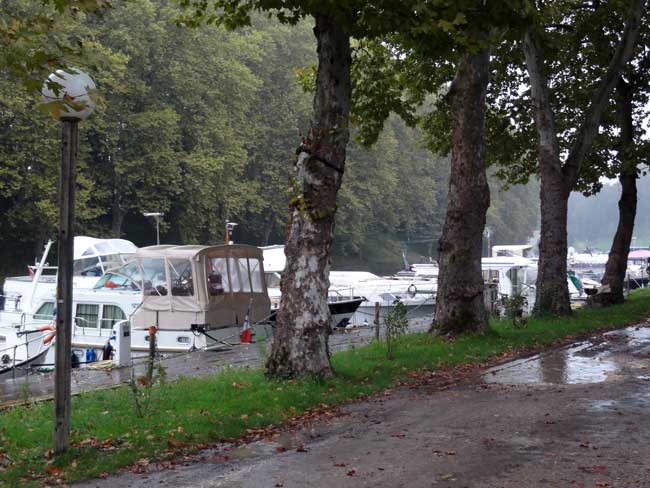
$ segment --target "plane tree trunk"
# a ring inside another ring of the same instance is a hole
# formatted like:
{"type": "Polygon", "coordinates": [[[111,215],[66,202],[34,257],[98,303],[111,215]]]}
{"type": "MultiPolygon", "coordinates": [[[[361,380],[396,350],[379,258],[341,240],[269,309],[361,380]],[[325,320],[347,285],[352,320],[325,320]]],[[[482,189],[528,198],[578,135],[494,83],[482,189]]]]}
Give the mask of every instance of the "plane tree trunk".
{"type": "Polygon", "coordinates": [[[623,166],[619,176],[622,190],[618,205],[619,211],[619,221],[607,262],[605,274],[602,280],[603,288],[600,293],[590,298],[590,304],[605,306],[624,302],[624,284],[627,268],[627,263],[634,227],[637,205],[637,194],[636,181],[637,177],[636,164],[631,155],[634,142],[632,104],[632,91],[630,85],[621,78],[617,86],[618,95],[617,100],[617,115],[620,126],[620,159],[623,166]]]}
{"type": "Polygon", "coordinates": [[[329,359],[328,338],[330,331],[330,316],[327,301],[329,284],[330,252],[332,244],[338,193],[342,180],[349,137],[349,116],[351,100],[351,83],[350,78],[351,54],[349,34],[330,15],[316,14],[314,33],[317,40],[318,64],[313,120],[309,135],[299,149],[291,199],[289,203],[289,219],[285,249],[286,263],[281,282],[282,297],[277,317],[275,336],[270,356],[266,364],[267,376],[286,378],[308,375],[326,377],[333,374],[329,359]]]}
{"type": "Polygon", "coordinates": [[[433,334],[457,334],[465,332],[480,332],[485,330],[488,320],[483,297],[484,284],[481,270],[482,238],[490,199],[485,166],[485,105],[489,76],[489,54],[487,50],[482,50],[477,53],[466,54],[461,61],[451,89],[451,97],[453,124],[451,169],[446,217],[439,245],[439,272],[435,321],[431,330],[433,334]]]}
{"type": "Polygon", "coordinates": [[[531,98],[538,137],[538,151],[540,182],[541,220],[540,251],[534,312],[538,315],[570,315],[571,311],[566,273],[567,267],[567,220],[568,198],[578,180],[584,159],[591,149],[599,127],[601,118],[622,71],[633,53],[639,31],[645,0],[633,0],[619,44],[610,61],[607,71],[593,91],[581,125],[577,128],[573,146],[569,152],[566,161],[562,163],[555,125],[548,80],[545,70],[545,62],[539,33],[534,26],[530,26],[525,33],[523,47],[531,88],[531,98]]]}

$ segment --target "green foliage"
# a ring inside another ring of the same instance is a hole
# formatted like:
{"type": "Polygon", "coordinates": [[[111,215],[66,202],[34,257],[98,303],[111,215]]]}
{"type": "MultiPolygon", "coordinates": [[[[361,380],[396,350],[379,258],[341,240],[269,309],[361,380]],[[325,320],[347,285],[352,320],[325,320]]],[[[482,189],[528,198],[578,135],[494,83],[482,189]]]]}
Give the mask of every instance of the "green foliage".
{"type": "MultiPolygon", "coordinates": [[[[227,218],[239,222],[234,240],[260,245],[283,242],[295,148],[310,124],[312,96],[302,89],[310,84],[316,59],[314,35],[309,20],[287,26],[270,17],[252,13],[250,26],[231,33],[212,25],[190,30],[174,24],[182,10],[172,5],[144,0],[117,3],[100,17],[93,15],[57,16],[57,28],[48,35],[67,43],[72,32],[83,42],[73,62],[87,70],[96,81],[100,95],[95,113],[80,125],[80,151],[77,202],[77,233],[101,236],[124,236],[143,246],[152,243],[155,232],[142,211],[162,211],[165,215],[161,228],[163,242],[208,244],[223,242],[223,223],[227,218]]],[[[338,260],[357,268],[393,271],[400,266],[401,241],[423,237],[437,238],[446,206],[448,159],[431,155],[423,129],[409,127],[409,105],[423,95],[417,86],[397,100],[386,100],[376,108],[386,120],[368,130],[360,117],[352,128],[356,140],[348,145],[346,173],[339,195],[334,251],[338,260]],[[365,146],[373,135],[376,144],[368,150],[365,146]]],[[[60,144],[57,124],[37,112],[38,97],[22,86],[13,72],[0,72],[0,206],[0,250],[6,258],[0,265],[15,273],[41,252],[43,242],[55,235],[60,144]]],[[[373,95],[363,99],[364,90],[398,96],[391,86],[401,84],[409,73],[381,67],[380,61],[393,59],[378,46],[364,41],[356,44],[357,75],[371,72],[378,82],[355,87],[355,98],[370,111],[373,95]],[[374,58],[364,59],[364,53],[373,53],[374,58]],[[378,78],[385,73],[389,81],[378,78]]],[[[499,238],[518,241],[535,227],[534,218],[528,216],[534,192],[522,191],[515,196],[492,196],[496,206],[491,215],[499,238]]],[[[424,256],[434,256],[435,242],[414,249],[424,256]]],[[[26,1],[16,13],[29,19],[26,1]]]]}
{"type": "Polygon", "coordinates": [[[527,325],[527,319],[523,316],[524,312],[524,307],[526,303],[526,298],[520,294],[510,296],[504,296],[500,299],[506,313],[506,317],[511,321],[513,328],[525,328],[527,325]]]}
{"type": "MultiPolygon", "coordinates": [[[[79,28],[79,23],[88,17],[99,16],[112,5],[110,0],[46,0],[42,2],[33,2],[26,0],[1,0],[0,5],[0,70],[11,75],[27,89],[31,91],[38,91],[47,75],[56,69],[77,64],[81,58],[86,42],[93,42],[86,37],[87,32],[83,29],[71,29],[72,24],[79,28]]],[[[88,54],[84,54],[84,59],[89,60],[88,54]]]]}
{"type": "Polygon", "coordinates": [[[393,360],[395,356],[395,350],[397,341],[403,336],[405,335],[408,329],[407,308],[400,300],[396,300],[391,309],[386,314],[384,319],[386,350],[387,350],[386,357],[389,360],[393,360]]]}
{"type": "Polygon", "coordinates": [[[127,384],[130,392],[136,415],[141,419],[152,414],[151,408],[152,404],[152,395],[154,387],[165,388],[167,375],[166,369],[161,363],[157,363],[152,360],[148,360],[146,366],[146,372],[144,376],[137,377],[133,376],[127,384]]]}
{"type": "MultiPolygon", "coordinates": [[[[566,157],[574,146],[595,89],[602,80],[621,37],[622,28],[630,3],[625,1],[599,2],[588,5],[577,5],[569,0],[541,5],[534,17],[540,29],[549,84],[552,88],[551,102],[560,153],[566,157]]],[[[495,72],[490,91],[489,137],[492,142],[489,148],[493,155],[488,157],[499,164],[498,175],[507,182],[519,184],[538,172],[537,151],[531,148],[530,141],[538,139],[532,121],[533,116],[529,90],[522,88],[529,84],[519,44],[503,43],[498,48],[493,59],[495,72]]],[[[620,127],[614,113],[614,104],[610,102],[610,107],[603,116],[595,143],[581,167],[577,189],[588,194],[600,190],[602,176],[614,177],[620,172],[622,165],[619,143],[620,127]]],[[[646,13],[636,52],[624,76],[635,84],[637,92],[634,102],[635,119],[638,123],[644,116],[648,98],[648,84],[647,69],[642,68],[650,63],[646,49],[648,34],[646,13]]],[[[648,145],[640,139],[641,132],[637,128],[634,153],[631,158],[641,164],[648,160],[648,145]]]]}

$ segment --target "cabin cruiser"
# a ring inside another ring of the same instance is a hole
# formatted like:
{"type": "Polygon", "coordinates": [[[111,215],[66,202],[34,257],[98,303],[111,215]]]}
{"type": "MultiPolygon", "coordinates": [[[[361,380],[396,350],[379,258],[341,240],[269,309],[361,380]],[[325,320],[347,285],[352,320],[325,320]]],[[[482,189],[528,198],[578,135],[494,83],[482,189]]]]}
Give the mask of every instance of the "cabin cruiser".
{"type": "MultiPolygon", "coordinates": [[[[140,247],[129,261],[117,269],[107,273],[97,281],[93,289],[75,289],[73,295],[73,326],[72,341],[73,351],[82,361],[88,351],[101,351],[111,338],[113,328],[118,322],[129,320],[131,327],[131,348],[135,353],[149,351],[149,327],[156,326],[157,350],[163,352],[182,352],[213,347],[239,341],[240,328],[246,322],[251,325],[270,316],[270,304],[263,276],[263,257],[260,248],[242,245],[200,246],[169,246],[140,247]]],[[[35,312],[28,317],[24,312],[14,316],[14,322],[5,320],[0,331],[0,338],[4,337],[6,346],[11,345],[11,334],[29,332],[36,342],[38,337],[44,342],[51,331],[54,294],[30,304],[35,312]]],[[[54,362],[50,356],[45,363],[54,362]]]]}
{"type": "MultiPolygon", "coordinates": [[[[92,289],[100,277],[110,269],[120,266],[130,259],[138,248],[130,241],[122,239],[100,239],[84,236],[76,236],[74,240],[73,261],[73,288],[77,290],[82,289],[87,290],[92,289]]],[[[3,312],[29,315],[36,312],[32,305],[43,299],[54,297],[56,290],[56,266],[50,266],[47,261],[53,242],[48,240],[41,258],[34,266],[28,266],[28,275],[23,276],[7,277],[4,282],[3,289],[0,299],[0,324],[6,320],[1,316],[3,312]]]]}
{"type": "Polygon", "coordinates": [[[335,293],[341,296],[360,296],[365,297],[353,319],[357,323],[372,323],[375,316],[377,304],[379,305],[380,321],[392,309],[396,301],[402,302],[406,306],[409,319],[433,315],[435,308],[435,296],[437,288],[437,278],[399,277],[392,276],[382,277],[369,272],[357,271],[330,271],[330,293],[335,293]]]}
{"type": "MultiPolygon", "coordinates": [[[[488,300],[489,308],[498,313],[502,313],[504,309],[500,303],[506,297],[524,296],[524,313],[529,314],[534,307],[536,296],[536,283],[538,270],[536,261],[517,255],[481,258],[484,281],[487,285],[491,283],[495,285],[495,295],[488,300]]],[[[567,276],[567,282],[570,298],[573,304],[577,305],[585,301],[589,293],[582,280],[570,271],[567,276]]]]}

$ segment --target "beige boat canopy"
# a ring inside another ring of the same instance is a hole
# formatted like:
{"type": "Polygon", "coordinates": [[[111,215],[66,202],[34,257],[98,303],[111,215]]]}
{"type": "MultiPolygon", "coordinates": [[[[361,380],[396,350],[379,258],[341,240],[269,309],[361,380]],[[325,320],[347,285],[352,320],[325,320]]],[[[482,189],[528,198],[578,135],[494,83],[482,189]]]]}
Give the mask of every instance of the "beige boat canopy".
{"type": "Polygon", "coordinates": [[[264,278],[262,250],[254,246],[236,245],[203,246],[191,245],[182,246],[162,245],[140,248],[130,262],[118,271],[140,285],[143,295],[142,304],[132,318],[133,327],[146,327],[155,325],[161,329],[188,330],[191,324],[208,324],[213,328],[241,325],[249,309],[251,322],[260,321],[270,315],[270,303],[264,278]]]}

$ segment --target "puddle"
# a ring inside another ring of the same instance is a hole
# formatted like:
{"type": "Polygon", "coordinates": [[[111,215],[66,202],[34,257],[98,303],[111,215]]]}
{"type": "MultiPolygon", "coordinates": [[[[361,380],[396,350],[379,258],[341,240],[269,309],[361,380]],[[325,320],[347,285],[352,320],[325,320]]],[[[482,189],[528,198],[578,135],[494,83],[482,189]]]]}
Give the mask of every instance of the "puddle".
{"type": "Polygon", "coordinates": [[[488,383],[511,384],[585,384],[602,382],[619,378],[628,370],[638,368],[638,361],[633,357],[650,350],[650,327],[631,327],[618,331],[610,332],[601,337],[578,343],[528,358],[510,362],[488,370],[483,376],[483,380],[488,383]]]}
{"type": "Polygon", "coordinates": [[[618,402],[614,400],[595,400],[590,402],[589,409],[593,411],[607,411],[617,408],[618,402]]]}

